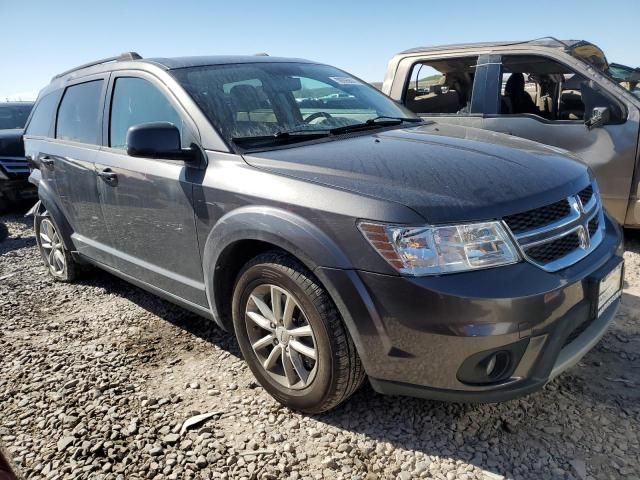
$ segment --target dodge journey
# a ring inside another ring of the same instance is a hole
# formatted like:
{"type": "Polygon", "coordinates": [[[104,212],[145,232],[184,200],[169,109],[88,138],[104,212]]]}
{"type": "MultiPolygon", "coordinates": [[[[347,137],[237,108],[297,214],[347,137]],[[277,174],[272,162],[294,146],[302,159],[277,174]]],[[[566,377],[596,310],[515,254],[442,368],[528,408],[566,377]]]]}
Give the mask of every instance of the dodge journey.
{"type": "Polygon", "coordinates": [[[623,275],[620,230],[603,209],[597,184],[589,168],[560,150],[494,132],[425,121],[364,82],[334,67],[303,60],[255,56],[225,56],[145,59],[130,53],[81,66],[56,76],[40,94],[25,131],[25,150],[41,200],[33,209],[38,246],[49,273],[58,281],[70,281],[91,264],[208,318],[235,335],[246,362],[261,385],[282,404],[307,412],[321,412],[339,405],[367,379],[376,391],[452,401],[498,402],[534,391],[577,362],[604,334],[618,307],[623,275]]]}

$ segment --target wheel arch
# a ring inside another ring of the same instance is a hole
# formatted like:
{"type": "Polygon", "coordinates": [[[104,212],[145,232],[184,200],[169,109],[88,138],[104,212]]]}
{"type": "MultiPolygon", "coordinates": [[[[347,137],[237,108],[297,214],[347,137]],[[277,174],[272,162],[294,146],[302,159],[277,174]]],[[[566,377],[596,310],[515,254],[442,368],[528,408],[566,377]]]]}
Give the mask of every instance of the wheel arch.
{"type": "Polygon", "coordinates": [[[34,212],[34,216],[41,215],[45,209],[52,218],[58,228],[60,236],[65,248],[70,252],[76,251],[71,238],[73,230],[56,198],[55,194],[47,183],[41,181],[38,186],[39,206],[34,212]]]}
{"type": "Polygon", "coordinates": [[[203,264],[206,291],[211,311],[217,324],[227,330],[232,331],[230,302],[237,275],[242,267],[252,258],[265,251],[277,249],[287,253],[301,262],[312,272],[319,266],[349,269],[353,266],[335,241],[311,222],[289,211],[277,208],[249,206],[237,209],[222,217],[216,224],[208,235],[203,252],[203,264]]]}

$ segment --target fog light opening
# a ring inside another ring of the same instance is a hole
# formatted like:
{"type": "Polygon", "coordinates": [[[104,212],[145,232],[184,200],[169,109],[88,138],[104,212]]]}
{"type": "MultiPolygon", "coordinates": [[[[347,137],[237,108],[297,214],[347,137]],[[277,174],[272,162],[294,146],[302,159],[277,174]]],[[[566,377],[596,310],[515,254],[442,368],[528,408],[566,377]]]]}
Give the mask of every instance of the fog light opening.
{"type": "Polygon", "coordinates": [[[490,357],[488,364],[487,362],[486,371],[487,377],[491,377],[496,365],[496,356],[495,354],[490,357]]]}
{"type": "Polygon", "coordinates": [[[486,376],[491,379],[496,379],[504,376],[510,365],[510,353],[506,351],[500,351],[491,355],[485,361],[485,368],[486,376]]]}

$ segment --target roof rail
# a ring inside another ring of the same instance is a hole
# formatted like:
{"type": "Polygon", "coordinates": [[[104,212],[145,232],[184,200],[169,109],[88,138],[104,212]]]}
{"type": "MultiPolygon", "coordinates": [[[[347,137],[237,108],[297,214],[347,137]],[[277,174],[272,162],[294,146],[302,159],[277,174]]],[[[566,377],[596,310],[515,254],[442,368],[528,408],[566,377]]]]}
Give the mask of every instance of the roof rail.
{"type": "Polygon", "coordinates": [[[52,77],[52,81],[56,79],[64,76],[75,71],[102,64],[110,62],[122,61],[138,60],[144,58],[136,52],[126,52],[119,55],[120,56],[109,57],[91,62],[87,63],[81,65],[65,71],[52,77]]]}

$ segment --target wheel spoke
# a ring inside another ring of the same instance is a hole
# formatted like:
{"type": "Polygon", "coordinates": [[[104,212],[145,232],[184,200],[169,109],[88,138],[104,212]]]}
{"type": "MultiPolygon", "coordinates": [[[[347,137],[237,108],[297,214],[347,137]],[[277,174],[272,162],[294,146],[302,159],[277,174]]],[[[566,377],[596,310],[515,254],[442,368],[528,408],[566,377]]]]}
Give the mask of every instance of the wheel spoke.
{"type": "Polygon", "coordinates": [[[41,246],[46,249],[52,248],[51,247],[51,240],[44,232],[40,232],[41,244],[41,246]]]}
{"type": "Polygon", "coordinates": [[[294,329],[288,330],[288,334],[293,337],[301,337],[312,336],[312,330],[310,325],[304,325],[306,326],[299,327],[294,329]]]}
{"type": "Polygon", "coordinates": [[[254,350],[258,350],[263,348],[271,344],[272,344],[273,341],[275,337],[273,334],[269,334],[252,344],[254,350]]]}
{"type": "Polygon", "coordinates": [[[268,370],[273,367],[273,366],[281,355],[282,355],[282,348],[279,346],[275,346],[263,364],[263,369],[268,370]]]}
{"type": "Polygon", "coordinates": [[[271,285],[270,288],[271,302],[272,306],[273,316],[277,324],[282,324],[282,292],[275,286],[271,285]]]}
{"type": "Polygon", "coordinates": [[[255,312],[247,312],[247,316],[256,324],[260,327],[268,331],[272,331],[275,330],[271,328],[271,321],[259,314],[255,312]]]}
{"type": "Polygon", "coordinates": [[[304,365],[300,356],[297,352],[293,351],[290,349],[287,355],[290,361],[294,368],[297,375],[300,379],[302,383],[306,385],[309,375],[309,373],[304,366],[304,365]]]}
{"type": "Polygon", "coordinates": [[[291,340],[289,343],[289,347],[293,349],[303,355],[314,360],[316,359],[316,354],[314,349],[305,345],[297,340],[291,340]]]}
{"type": "Polygon", "coordinates": [[[293,324],[293,314],[296,304],[291,295],[287,295],[283,315],[283,324],[286,328],[290,328],[293,324]]]}
{"type": "Polygon", "coordinates": [[[255,295],[251,295],[250,298],[254,303],[260,311],[264,318],[266,318],[269,323],[275,323],[275,319],[273,313],[267,304],[261,299],[255,295]]]}
{"type": "Polygon", "coordinates": [[[60,271],[64,270],[65,261],[64,256],[64,255],[60,249],[54,249],[55,253],[54,258],[55,258],[58,269],[60,271]]]}
{"type": "Polygon", "coordinates": [[[53,249],[52,248],[48,255],[48,262],[50,267],[54,267],[55,257],[55,250],[53,249]]]}
{"type": "Polygon", "coordinates": [[[282,357],[282,361],[283,367],[289,388],[297,383],[298,375],[294,366],[291,358],[288,351],[283,353],[282,357]]]}

